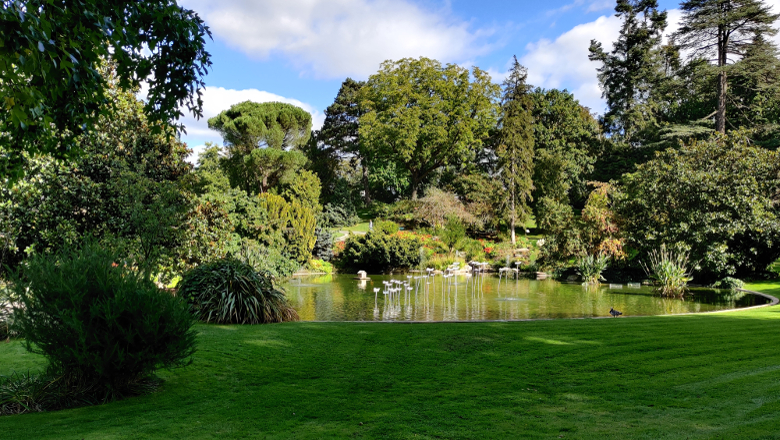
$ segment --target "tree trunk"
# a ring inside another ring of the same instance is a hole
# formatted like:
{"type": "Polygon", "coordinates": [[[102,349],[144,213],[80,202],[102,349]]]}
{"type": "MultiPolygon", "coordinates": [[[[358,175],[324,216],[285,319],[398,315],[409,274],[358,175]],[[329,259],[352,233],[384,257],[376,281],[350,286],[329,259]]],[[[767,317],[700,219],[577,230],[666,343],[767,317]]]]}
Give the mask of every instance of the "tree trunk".
{"type": "Polygon", "coordinates": [[[511,241],[513,246],[517,245],[516,244],[516,234],[515,230],[516,222],[515,197],[515,191],[513,188],[511,199],[511,219],[510,223],[511,223],[510,227],[511,231],[511,241]]]}
{"type": "Polygon", "coordinates": [[[725,134],[726,120],[726,97],[727,79],[725,69],[727,62],[727,46],[728,42],[724,27],[720,26],[718,30],[718,63],[719,69],[717,91],[717,107],[715,121],[716,131],[725,134]]]}
{"type": "Polygon", "coordinates": [[[412,200],[417,200],[418,184],[418,180],[419,180],[416,175],[412,175],[412,180],[411,184],[412,190],[412,200]]]}
{"type": "Polygon", "coordinates": [[[362,162],[362,178],[364,189],[364,201],[367,205],[371,203],[371,199],[369,185],[368,173],[368,169],[366,164],[364,160],[362,162]]]}

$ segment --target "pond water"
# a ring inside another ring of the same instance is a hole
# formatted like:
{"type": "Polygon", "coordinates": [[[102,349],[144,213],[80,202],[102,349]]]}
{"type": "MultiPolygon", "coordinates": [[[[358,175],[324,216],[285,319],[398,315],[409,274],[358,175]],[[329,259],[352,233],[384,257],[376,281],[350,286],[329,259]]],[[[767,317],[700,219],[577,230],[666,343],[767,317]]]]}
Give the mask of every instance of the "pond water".
{"type": "Polygon", "coordinates": [[[624,316],[673,314],[712,311],[752,306],[769,302],[762,296],[709,289],[691,289],[693,296],[687,296],[684,300],[661,298],[648,287],[632,288],[625,284],[620,287],[607,285],[585,286],[578,283],[561,283],[550,280],[539,281],[524,279],[508,281],[489,274],[475,277],[459,276],[445,279],[440,275],[430,279],[408,279],[406,275],[371,275],[369,281],[361,282],[353,275],[334,275],[296,278],[283,285],[289,300],[303,321],[462,321],[600,317],[609,315],[610,307],[623,312],[624,316]],[[401,289],[392,294],[384,294],[387,290],[383,282],[392,282],[401,289]],[[397,282],[409,282],[409,290],[397,282]]]}

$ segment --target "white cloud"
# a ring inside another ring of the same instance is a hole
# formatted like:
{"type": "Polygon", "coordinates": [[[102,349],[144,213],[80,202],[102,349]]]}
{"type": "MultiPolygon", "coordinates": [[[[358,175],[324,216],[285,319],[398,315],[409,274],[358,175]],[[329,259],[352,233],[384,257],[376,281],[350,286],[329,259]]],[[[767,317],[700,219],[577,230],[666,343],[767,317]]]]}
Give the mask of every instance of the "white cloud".
{"type": "Polygon", "coordinates": [[[255,89],[236,90],[219,87],[206,87],[203,91],[203,118],[196,120],[191,114],[187,114],[179,121],[185,126],[187,133],[181,137],[194,150],[189,160],[194,162],[199,152],[205,148],[204,142],[212,142],[222,145],[222,138],[217,132],[208,128],[208,119],[217,115],[221,112],[228,109],[233,105],[244,101],[263,102],[283,102],[297,106],[309,112],[312,116],[313,129],[319,129],[324,121],[324,114],[317,110],[311,105],[298,100],[255,89]]]}
{"type": "Polygon", "coordinates": [[[486,41],[494,32],[489,29],[471,29],[470,23],[454,18],[448,9],[430,11],[413,4],[408,0],[224,0],[217,2],[205,0],[185,0],[185,4],[199,13],[210,27],[215,36],[251,56],[262,59],[278,54],[284,56],[296,67],[317,77],[338,78],[349,76],[364,78],[378,70],[379,64],[385,60],[424,56],[449,62],[458,62],[489,52],[493,47],[486,41]]]}

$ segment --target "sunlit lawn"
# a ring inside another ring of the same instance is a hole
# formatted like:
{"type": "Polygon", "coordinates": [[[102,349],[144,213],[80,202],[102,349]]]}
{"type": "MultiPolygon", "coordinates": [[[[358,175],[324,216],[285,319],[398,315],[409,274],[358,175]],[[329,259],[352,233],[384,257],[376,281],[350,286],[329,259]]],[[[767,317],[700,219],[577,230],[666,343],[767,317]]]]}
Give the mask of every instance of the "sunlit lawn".
{"type": "MultiPolygon", "coordinates": [[[[0,417],[1,439],[208,438],[444,438],[695,439],[780,438],[780,350],[776,347],[780,329],[780,306],[735,312],[689,316],[458,324],[384,324],[298,323],[262,326],[200,326],[199,350],[191,367],[162,374],[166,382],[157,393],[106,405],[47,413],[0,417]]],[[[0,374],[41,366],[41,359],[25,353],[18,342],[0,344],[0,374]]],[[[751,285],[774,294],[780,293],[780,282],[751,285]]]]}

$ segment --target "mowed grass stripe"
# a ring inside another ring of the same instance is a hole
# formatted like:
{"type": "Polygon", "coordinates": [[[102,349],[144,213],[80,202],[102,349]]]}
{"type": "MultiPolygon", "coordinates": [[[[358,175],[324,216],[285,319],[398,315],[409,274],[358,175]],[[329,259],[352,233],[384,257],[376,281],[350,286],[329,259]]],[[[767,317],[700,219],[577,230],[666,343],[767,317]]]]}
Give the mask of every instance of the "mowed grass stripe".
{"type": "MultiPolygon", "coordinates": [[[[1,439],[56,438],[410,438],[592,438],[639,439],[780,438],[780,350],[776,349],[780,326],[780,306],[727,313],[663,317],[464,324],[409,324],[294,323],[265,326],[199,326],[199,350],[191,367],[160,374],[167,381],[157,393],[106,405],[41,414],[0,417],[1,439]]],[[[0,374],[42,365],[41,358],[24,353],[17,342],[0,344],[0,374]]],[[[773,293],[780,291],[780,282],[750,286],[773,293]]]]}

